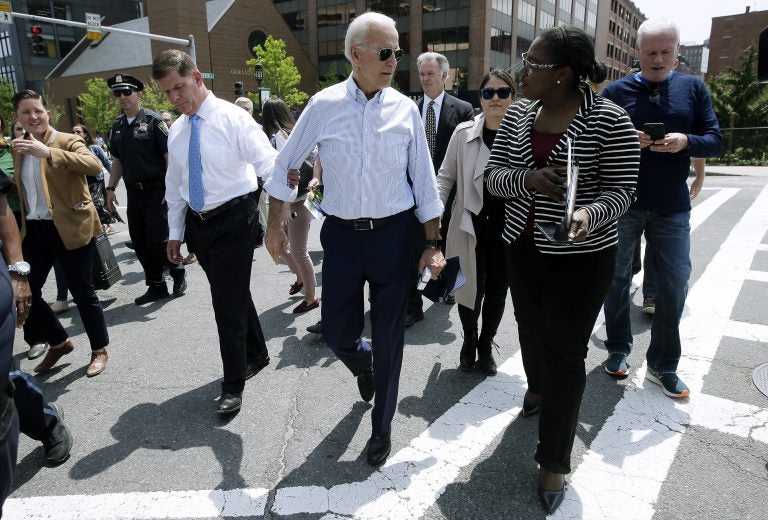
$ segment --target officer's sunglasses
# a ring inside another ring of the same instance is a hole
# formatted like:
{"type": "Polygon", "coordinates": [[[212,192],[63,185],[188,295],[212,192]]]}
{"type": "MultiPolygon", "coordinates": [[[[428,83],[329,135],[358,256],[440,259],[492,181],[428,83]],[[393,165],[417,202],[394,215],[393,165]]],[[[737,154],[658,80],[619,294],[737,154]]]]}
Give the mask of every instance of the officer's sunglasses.
{"type": "Polygon", "coordinates": [[[505,99],[509,98],[512,93],[512,87],[503,87],[496,89],[487,87],[480,90],[482,98],[486,100],[491,100],[496,94],[499,99],[505,99]]]}
{"type": "Polygon", "coordinates": [[[119,97],[123,96],[127,97],[131,95],[134,91],[130,89],[122,89],[120,90],[114,90],[113,93],[114,96],[119,98],[119,97]]]}
{"type": "MultiPolygon", "coordinates": [[[[404,54],[404,50],[400,49],[382,48],[377,51],[378,55],[378,59],[383,62],[388,60],[394,54],[395,59],[398,63],[404,54]]],[[[362,45],[359,46],[370,50],[374,50],[369,47],[362,45]]]]}

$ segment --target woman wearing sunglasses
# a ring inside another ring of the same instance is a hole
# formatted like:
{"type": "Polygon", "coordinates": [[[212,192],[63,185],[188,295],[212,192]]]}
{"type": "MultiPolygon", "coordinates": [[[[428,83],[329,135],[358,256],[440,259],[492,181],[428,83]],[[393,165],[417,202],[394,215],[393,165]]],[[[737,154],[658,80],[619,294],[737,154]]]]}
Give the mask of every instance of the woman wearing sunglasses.
{"type": "Polygon", "coordinates": [[[515,103],[502,121],[486,169],[489,193],[506,198],[504,239],[508,244],[508,273],[528,387],[523,406],[528,411],[539,405],[539,441],[534,459],[540,464],[539,498],[549,514],[558,508],[565,495],[565,475],[571,471],[570,459],[586,377],[584,364],[592,329],[612,279],[617,239],[616,219],[627,210],[633,200],[639,164],[639,141],[630,119],[623,109],[594,93],[585,80],[599,83],[606,78],[606,68],[595,60],[593,44],[583,31],[568,26],[544,30],[524,55],[519,87],[526,100],[515,103]],[[564,203],[565,174],[570,140],[573,165],[578,165],[575,209],[563,241],[550,241],[541,230],[548,225],[560,226],[567,212],[564,203]]]}
{"type": "Polygon", "coordinates": [[[504,201],[488,194],[484,181],[483,172],[500,123],[513,100],[515,82],[508,72],[497,70],[485,74],[480,86],[480,101],[482,112],[472,120],[458,125],[449,143],[437,180],[441,200],[445,203],[453,187],[456,186],[456,195],[451,211],[451,220],[446,239],[446,257],[458,256],[467,281],[455,294],[464,337],[459,359],[460,369],[469,373],[474,368],[491,377],[498,371],[492,353],[492,344],[504,311],[507,286],[506,264],[502,261],[506,251],[501,236],[504,224],[504,201]],[[478,336],[478,321],[482,312],[482,327],[478,336]]]}

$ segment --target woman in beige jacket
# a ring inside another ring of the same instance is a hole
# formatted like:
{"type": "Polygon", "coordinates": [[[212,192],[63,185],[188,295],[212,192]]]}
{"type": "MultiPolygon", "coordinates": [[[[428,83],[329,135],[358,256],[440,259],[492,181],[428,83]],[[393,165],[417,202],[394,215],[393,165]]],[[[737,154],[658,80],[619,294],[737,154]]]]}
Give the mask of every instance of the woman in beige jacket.
{"type": "Polygon", "coordinates": [[[455,293],[464,336],[460,357],[460,368],[468,373],[475,367],[488,376],[496,375],[496,365],[492,355],[492,343],[503,315],[508,284],[507,280],[504,243],[501,238],[504,221],[504,200],[490,196],[485,187],[483,174],[497,130],[514,97],[514,80],[507,72],[496,70],[485,75],[480,86],[480,100],[482,112],[471,121],[460,124],[453,134],[437,179],[441,200],[445,203],[452,188],[456,184],[456,197],[451,210],[451,222],[446,239],[446,257],[458,256],[467,283],[455,293]],[[478,322],[482,310],[482,326],[478,335],[478,322]]]}

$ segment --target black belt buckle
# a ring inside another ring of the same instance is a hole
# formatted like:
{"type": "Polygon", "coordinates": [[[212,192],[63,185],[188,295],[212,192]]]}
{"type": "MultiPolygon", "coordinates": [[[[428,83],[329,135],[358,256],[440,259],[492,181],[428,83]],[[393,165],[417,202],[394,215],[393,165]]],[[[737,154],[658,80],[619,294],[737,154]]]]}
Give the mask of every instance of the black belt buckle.
{"type": "Polygon", "coordinates": [[[374,229],[373,219],[369,218],[361,218],[352,220],[352,226],[355,231],[368,231],[374,229]]]}

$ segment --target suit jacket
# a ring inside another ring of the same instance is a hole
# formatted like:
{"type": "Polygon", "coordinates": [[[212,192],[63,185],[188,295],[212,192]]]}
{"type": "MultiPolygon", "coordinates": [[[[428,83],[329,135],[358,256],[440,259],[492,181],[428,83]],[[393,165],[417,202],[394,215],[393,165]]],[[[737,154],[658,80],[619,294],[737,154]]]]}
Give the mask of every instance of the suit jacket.
{"type": "MultiPolygon", "coordinates": [[[[44,195],[55,226],[66,249],[71,250],[87,245],[93,237],[101,233],[102,228],[87,185],[86,175],[95,176],[101,172],[102,167],[101,163],[90,150],[81,137],[72,134],[62,133],[49,127],[42,141],[51,149],[51,158],[40,161],[40,170],[44,195]]],[[[22,241],[26,233],[26,216],[27,212],[25,190],[21,174],[22,157],[14,152],[14,178],[20,194],[22,221],[21,237],[22,241]]]]}
{"type": "Polygon", "coordinates": [[[466,284],[455,292],[456,301],[469,309],[474,309],[477,287],[476,247],[477,241],[472,218],[473,214],[479,214],[483,206],[484,171],[490,152],[483,140],[484,114],[480,114],[472,121],[460,123],[451,139],[445,158],[439,171],[437,181],[440,198],[445,204],[452,189],[456,187],[456,196],[451,209],[451,224],[448,228],[446,240],[446,257],[458,256],[461,268],[466,278],[466,284]]]}
{"type": "MultiPolygon", "coordinates": [[[[433,164],[436,175],[445,156],[448,144],[455,129],[458,124],[465,121],[471,121],[474,116],[474,110],[471,104],[455,97],[446,92],[442,104],[436,131],[436,136],[435,151],[433,159],[433,164]]],[[[417,102],[418,107],[421,115],[423,109],[424,96],[422,96],[417,102]]]]}

